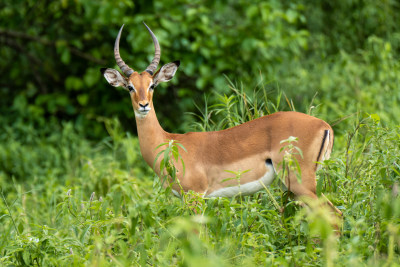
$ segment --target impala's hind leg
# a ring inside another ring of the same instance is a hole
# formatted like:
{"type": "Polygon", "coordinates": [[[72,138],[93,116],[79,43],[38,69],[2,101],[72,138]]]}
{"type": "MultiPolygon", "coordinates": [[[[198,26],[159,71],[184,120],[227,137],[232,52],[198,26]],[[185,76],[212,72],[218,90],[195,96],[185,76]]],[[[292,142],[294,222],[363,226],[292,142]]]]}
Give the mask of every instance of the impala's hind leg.
{"type": "MultiPolygon", "coordinates": [[[[301,175],[301,181],[299,181],[295,173],[289,173],[289,177],[287,181],[288,190],[294,193],[296,197],[300,199],[304,198],[308,198],[312,200],[317,200],[318,198],[316,191],[316,176],[315,172],[311,167],[310,170],[303,168],[301,175]]],[[[341,216],[342,216],[342,212],[338,209],[322,194],[323,198],[323,202],[327,204],[334,212],[341,216]]]]}
{"type": "Polygon", "coordinates": [[[315,173],[308,173],[306,174],[303,169],[302,171],[301,178],[299,182],[298,177],[294,172],[288,174],[288,176],[286,179],[286,185],[289,191],[290,191],[294,194],[296,198],[301,200],[302,199],[307,198],[311,200],[315,199],[319,199],[318,198],[316,194],[316,188],[315,173]]]}
{"type": "Polygon", "coordinates": [[[322,193],[321,192],[321,196],[325,199],[324,200],[338,215],[343,216],[343,214],[334,204],[330,202],[328,198],[322,193]]]}
{"type": "Polygon", "coordinates": [[[331,211],[330,220],[332,227],[336,230],[336,234],[340,235],[340,228],[342,216],[342,212],[339,210],[323,195],[322,202],[323,203],[319,202],[319,199],[316,193],[316,175],[314,170],[307,171],[303,167],[301,175],[302,179],[299,182],[295,173],[289,173],[288,178],[286,181],[288,190],[295,194],[295,198],[306,204],[312,209],[315,208],[330,207],[327,209],[331,211]],[[314,205],[315,202],[321,203],[314,205]]]}
{"type": "Polygon", "coordinates": [[[328,209],[331,211],[330,220],[332,227],[336,230],[336,234],[340,236],[340,228],[342,217],[342,212],[339,210],[323,195],[322,204],[318,204],[314,205],[313,201],[319,203],[317,194],[316,193],[316,178],[315,171],[308,171],[303,169],[301,182],[297,181],[297,177],[294,173],[289,175],[288,184],[288,189],[295,194],[295,198],[300,200],[305,203],[312,209],[314,208],[329,207],[328,209]]]}

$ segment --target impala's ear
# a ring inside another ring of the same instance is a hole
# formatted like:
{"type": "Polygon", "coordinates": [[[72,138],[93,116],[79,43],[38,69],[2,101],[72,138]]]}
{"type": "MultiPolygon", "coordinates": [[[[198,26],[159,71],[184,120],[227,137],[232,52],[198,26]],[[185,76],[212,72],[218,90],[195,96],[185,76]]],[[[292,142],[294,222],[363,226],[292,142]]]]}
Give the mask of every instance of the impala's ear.
{"type": "Polygon", "coordinates": [[[115,87],[119,87],[120,86],[125,88],[126,90],[127,88],[127,79],[118,71],[114,69],[108,68],[103,68],[100,70],[109,84],[115,87]]]}
{"type": "Polygon", "coordinates": [[[176,72],[180,64],[180,61],[175,61],[165,65],[158,71],[154,74],[153,79],[154,84],[157,85],[161,82],[164,82],[169,81],[172,79],[176,72]]]}

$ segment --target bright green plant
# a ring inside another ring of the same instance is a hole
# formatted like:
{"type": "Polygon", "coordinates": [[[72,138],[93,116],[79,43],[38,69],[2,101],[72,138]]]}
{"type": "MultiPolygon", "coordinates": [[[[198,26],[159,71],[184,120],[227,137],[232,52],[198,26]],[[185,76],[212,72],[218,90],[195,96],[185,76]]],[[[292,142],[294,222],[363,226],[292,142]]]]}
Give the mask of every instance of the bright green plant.
{"type": "Polygon", "coordinates": [[[185,152],[187,152],[183,145],[178,142],[174,140],[169,140],[169,141],[161,144],[157,146],[155,150],[157,150],[165,146],[166,148],[160,151],[156,156],[154,163],[154,168],[156,168],[157,162],[161,155],[162,157],[160,161],[160,167],[159,165],[161,176],[161,185],[165,184],[166,180],[169,186],[176,184],[183,190],[182,186],[181,186],[177,177],[177,171],[176,164],[179,163],[182,165],[182,169],[183,173],[180,175],[184,176],[185,172],[185,165],[182,157],[179,152],[179,147],[185,152]]]}
{"type": "Polygon", "coordinates": [[[282,172],[282,174],[278,176],[280,177],[281,181],[285,182],[288,177],[290,173],[294,173],[296,176],[298,182],[301,183],[301,169],[299,163],[297,159],[297,155],[301,158],[303,158],[303,154],[300,148],[294,145],[295,142],[299,142],[297,137],[290,136],[289,138],[281,141],[280,144],[286,144],[281,147],[280,152],[280,153],[284,153],[283,159],[279,168],[281,168],[282,172]]]}

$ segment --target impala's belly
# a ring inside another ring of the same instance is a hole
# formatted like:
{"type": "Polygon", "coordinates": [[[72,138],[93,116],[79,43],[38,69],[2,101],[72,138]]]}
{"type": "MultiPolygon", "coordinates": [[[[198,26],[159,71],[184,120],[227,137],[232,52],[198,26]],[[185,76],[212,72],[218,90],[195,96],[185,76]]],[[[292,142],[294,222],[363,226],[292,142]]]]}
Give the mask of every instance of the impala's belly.
{"type": "Polygon", "coordinates": [[[269,186],[273,182],[275,174],[274,169],[272,164],[266,163],[266,172],[260,177],[249,182],[238,185],[229,186],[215,190],[205,196],[208,197],[233,197],[237,195],[250,195],[255,193],[265,188],[263,186],[269,186]]]}

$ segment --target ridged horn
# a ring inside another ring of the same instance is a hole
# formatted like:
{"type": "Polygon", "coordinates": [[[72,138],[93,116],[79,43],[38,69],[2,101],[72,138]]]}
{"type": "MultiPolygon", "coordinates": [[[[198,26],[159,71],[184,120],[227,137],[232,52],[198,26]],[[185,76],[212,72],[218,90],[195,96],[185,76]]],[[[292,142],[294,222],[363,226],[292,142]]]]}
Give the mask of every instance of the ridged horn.
{"type": "Polygon", "coordinates": [[[115,42],[114,49],[114,54],[116,62],[118,66],[123,72],[128,78],[134,71],[134,70],[129,67],[122,59],[119,52],[119,44],[122,30],[124,26],[124,24],[123,24],[120,29],[117,37],[115,42]]]}
{"type": "Polygon", "coordinates": [[[149,27],[143,22],[143,23],[149,32],[153,40],[153,41],[155,48],[155,54],[153,59],[149,66],[147,67],[145,71],[149,73],[151,75],[153,75],[160,61],[161,51],[159,43],[156,37],[149,27]]]}

